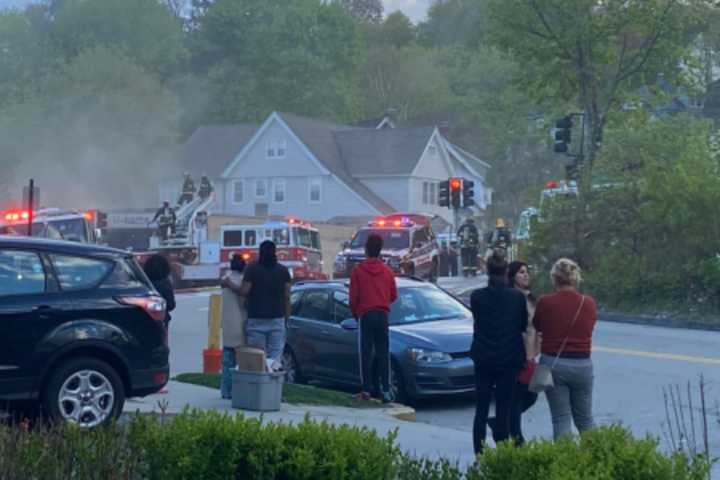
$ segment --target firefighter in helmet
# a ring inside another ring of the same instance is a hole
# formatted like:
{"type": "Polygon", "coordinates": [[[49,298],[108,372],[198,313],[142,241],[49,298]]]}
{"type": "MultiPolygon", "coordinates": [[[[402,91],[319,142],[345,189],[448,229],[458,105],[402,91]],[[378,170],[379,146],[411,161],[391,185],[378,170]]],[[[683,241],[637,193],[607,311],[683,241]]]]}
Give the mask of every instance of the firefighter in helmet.
{"type": "Polygon", "coordinates": [[[510,231],[502,218],[496,219],[495,229],[487,234],[487,239],[488,251],[486,256],[488,257],[494,255],[499,257],[506,258],[511,246],[512,236],[510,231]]]}
{"type": "Polygon", "coordinates": [[[158,221],[158,233],[161,240],[166,241],[168,240],[168,230],[171,234],[175,233],[176,216],[168,201],[164,201],[161,207],[157,211],[151,223],[158,221]]]}
{"type": "Polygon", "coordinates": [[[458,230],[457,235],[460,245],[463,273],[464,277],[475,276],[477,272],[477,260],[479,241],[479,233],[472,218],[467,218],[458,230]]]}
{"type": "Polygon", "coordinates": [[[184,172],[184,179],[182,188],[182,192],[177,205],[181,206],[187,203],[191,203],[193,201],[196,190],[194,181],[193,180],[188,172],[184,172]]]}
{"type": "Polygon", "coordinates": [[[208,199],[214,190],[213,186],[209,179],[206,175],[203,175],[200,181],[198,193],[200,198],[204,200],[208,199]]]}

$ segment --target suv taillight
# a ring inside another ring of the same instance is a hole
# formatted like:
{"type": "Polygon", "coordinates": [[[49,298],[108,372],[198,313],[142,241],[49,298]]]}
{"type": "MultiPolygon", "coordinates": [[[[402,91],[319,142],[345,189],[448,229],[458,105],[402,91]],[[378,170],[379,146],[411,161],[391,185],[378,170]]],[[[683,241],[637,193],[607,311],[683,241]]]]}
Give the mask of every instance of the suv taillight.
{"type": "Polygon", "coordinates": [[[116,300],[121,304],[140,307],[154,320],[159,321],[164,321],[166,313],[166,303],[163,298],[155,295],[143,297],[126,296],[124,297],[118,297],[116,300]]]}

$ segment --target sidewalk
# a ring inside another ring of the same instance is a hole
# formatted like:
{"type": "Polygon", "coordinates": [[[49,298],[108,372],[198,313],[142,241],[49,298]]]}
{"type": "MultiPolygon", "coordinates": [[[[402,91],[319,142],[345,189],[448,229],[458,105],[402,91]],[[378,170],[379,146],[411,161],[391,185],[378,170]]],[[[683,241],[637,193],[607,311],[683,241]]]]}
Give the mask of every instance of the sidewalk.
{"type": "Polygon", "coordinates": [[[262,413],[232,409],[229,401],[221,399],[218,391],[205,387],[171,381],[168,385],[168,393],[149,396],[142,399],[127,399],[124,412],[128,414],[137,412],[144,413],[160,412],[159,402],[167,402],[166,414],[178,414],[186,407],[197,409],[233,413],[241,413],[248,417],[261,417],[268,422],[300,423],[308,413],[314,421],[326,421],[335,425],[345,424],[369,428],[384,436],[397,428],[398,433],[397,442],[402,450],[417,457],[444,458],[456,461],[463,467],[470,465],[474,459],[472,449],[472,435],[467,432],[424,424],[398,420],[384,413],[382,409],[353,409],[341,407],[321,406],[307,406],[283,404],[279,412],[262,413]]]}

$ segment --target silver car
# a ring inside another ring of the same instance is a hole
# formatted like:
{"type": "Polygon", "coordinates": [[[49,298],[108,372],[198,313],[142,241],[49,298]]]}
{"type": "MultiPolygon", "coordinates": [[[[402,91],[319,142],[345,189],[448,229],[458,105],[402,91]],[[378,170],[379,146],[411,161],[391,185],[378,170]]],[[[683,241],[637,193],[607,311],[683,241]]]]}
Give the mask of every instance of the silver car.
{"type": "MultiPolygon", "coordinates": [[[[397,278],[398,300],[391,306],[390,321],[390,347],[393,389],[397,400],[407,402],[420,397],[466,393],[474,391],[474,369],[470,354],[473,331],[472,313],[464,304],[433,284],[406,278],[397,278]]],[[[344,281],[299,283],[294,285],[291,296],[292,314],[288,324],[288,335],[284,361],[287,382],[299,382],[318,380],[360,386],[357,321],[353,318],[349,306],[348,284],[344,281]]]]}

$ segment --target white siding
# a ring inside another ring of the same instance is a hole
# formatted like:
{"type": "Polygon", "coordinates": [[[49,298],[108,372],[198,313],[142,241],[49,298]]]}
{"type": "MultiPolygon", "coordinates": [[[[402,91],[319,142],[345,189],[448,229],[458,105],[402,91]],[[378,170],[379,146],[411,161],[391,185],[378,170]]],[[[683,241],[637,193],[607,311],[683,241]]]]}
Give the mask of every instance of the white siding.
{"type": "Polygon", "coordinates": [[[409,177],[378,177],[376,178],[364,178],[360,179],[367,187],[391,206],[398,211],[409,211],[410,202],[409,177]]]}
{"type": "MultiPolygon", "coordinates": [[[[410,195],[410,199],[408,211],[435,214],[439,215],[447,221],[452,222],[452,214],[451,210],[445,207],[441,207],[437,205],[437,189],[436,192],[436,205],[423,204],[423,182],[438,182],[443,179],[432,179],[414,178],[409,181],[410,195]]],[[[444,180],[448,180],[446,176],[444,180]]]]}

